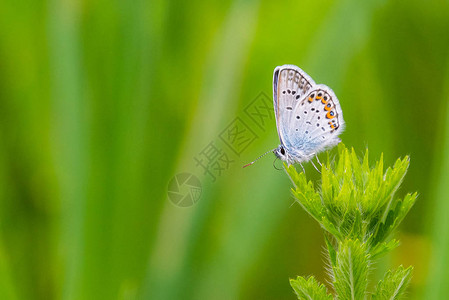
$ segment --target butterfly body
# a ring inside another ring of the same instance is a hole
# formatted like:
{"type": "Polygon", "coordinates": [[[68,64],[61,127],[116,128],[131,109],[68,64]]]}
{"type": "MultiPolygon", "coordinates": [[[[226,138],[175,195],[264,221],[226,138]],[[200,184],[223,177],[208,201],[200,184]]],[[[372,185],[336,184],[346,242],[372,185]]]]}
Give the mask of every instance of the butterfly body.
{"type": "Polygon", "coordinates": [[[311,77],[298,67],[293,65],[285,65],[275,68],[273,78],[273,98],[277,129],[280,141],[280,145],[274,150],[276,156],[289,164],[305,162],[311,159],[318,153],[327,149],[331,148],[340,142],[338,135],[344,130],[344,123],[342,111],[338,100],[333,91],[325,85],[321,84],[316,84],[311,77]]]}

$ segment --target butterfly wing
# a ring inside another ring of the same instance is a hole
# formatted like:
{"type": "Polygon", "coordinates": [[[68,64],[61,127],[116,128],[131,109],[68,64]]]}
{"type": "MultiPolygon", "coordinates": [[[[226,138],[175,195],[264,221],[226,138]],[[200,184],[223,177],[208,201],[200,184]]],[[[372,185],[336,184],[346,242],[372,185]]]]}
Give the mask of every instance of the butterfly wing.
{"type": "Polygon", "coordinates": [[[286,137],[285,143],[291,146],[288,150],[299,157],[306,158],[314,155],[319,152],[332,147],[340,142],[339,135],[344,129],[345,124],[341,107],[339,102],[333,91],[325,85],[320,84],[312,87],[296,105],[293,110],[285,137],[286,137]]]}
{"type": "Polygon", "coordinates": [[[295,108],[299,102],[312,87],[315,83],[305,72],[296,66],[292,65],[285,65],[275,68],[273,78],[273,98],[277,129],[280,141],[286,148],[292,145],[286,144],[289,140],[289,124],[291,124],[291,120],[295,108]]]}

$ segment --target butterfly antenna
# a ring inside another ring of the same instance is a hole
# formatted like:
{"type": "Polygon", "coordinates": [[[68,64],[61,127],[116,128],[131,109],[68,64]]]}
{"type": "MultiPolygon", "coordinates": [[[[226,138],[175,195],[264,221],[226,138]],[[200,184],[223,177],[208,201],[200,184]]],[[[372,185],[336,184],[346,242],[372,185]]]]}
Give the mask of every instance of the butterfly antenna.
{"type": "Polygon", "coordinates": [[[250,163],[247,164],[243,166],[243,168],[247,167],[253,164],[258,160],[267,154],[274,151],[276,148],[271,150],[270,150],[260,156],[256,159],[250,163]]]}
{"type": "Polygon", "coordinates": [[[302,169],[304,174],[305,174],[305,170],[302,164],[300,163],[299,163],[302,169]]]}
{"type": "Polygon", "coordinates": [[[318,163],[322,168],[322,163],[320,161],[318,157],[318,155],[316,155],[316,158],[318,163]]]}

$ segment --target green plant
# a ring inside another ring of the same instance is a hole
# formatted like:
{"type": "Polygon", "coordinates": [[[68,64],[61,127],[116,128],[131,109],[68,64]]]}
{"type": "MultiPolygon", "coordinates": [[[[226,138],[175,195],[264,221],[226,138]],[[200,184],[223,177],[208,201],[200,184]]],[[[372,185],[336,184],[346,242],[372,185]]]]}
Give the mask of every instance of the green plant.
{"type": "Polygon", "coordinates": [[[388,167],[384,174],[383,157],[378,160],[373,168],[369,166],[367,149],[362,162],[356,155],[354,149],[350,151],[341,143],[338,148],[338,156],[334,163],[328,158],[321,170],[321,184],[316,188],[312,182],[307,180],[304,173],[298,173],[292,165],[285,169],[295,186],[292,190],[296,201],[323,227],[329,260],[329,273],[334,294],[329,293],[324,285],[317,282],[314,277],[305,278],[300,276],[289,281],[299,299],[401,299],[411,277],[412,267],[405,268],[401,266],[394,271],[388,271],[377,285],[374,291],[368,291],[368,279],[372,264],[375,260],[398,246],[399,242],[391,236],[415,202],[418,193],[408,194],[403,198],[397,198],[395,195],[407,171],[409,164],[409,157],[397,160],[393,167],[388,167]]]}

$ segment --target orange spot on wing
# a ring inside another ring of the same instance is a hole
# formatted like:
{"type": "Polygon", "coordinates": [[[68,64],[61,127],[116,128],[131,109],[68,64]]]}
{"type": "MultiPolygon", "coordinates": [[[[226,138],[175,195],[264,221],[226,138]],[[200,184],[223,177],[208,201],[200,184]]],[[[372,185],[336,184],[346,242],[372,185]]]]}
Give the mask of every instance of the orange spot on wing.
{"type": "Polygon", "coordinates": [[[331,115],[331,111],[329,111],[326,115],[327,118],[330,119],[334,118],[335,116],[336,115],[331,115]]]}
{"type": "Polygon", "coordinates": [[[313,98],[311,97],[309,97],[308,100],[309,102],[313,102],[313,98]]]}

